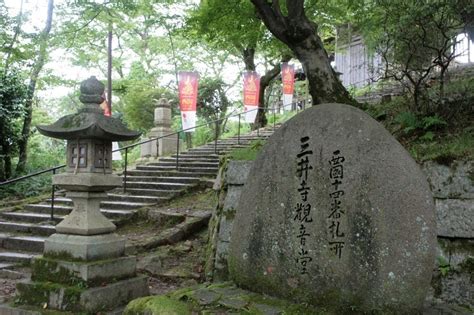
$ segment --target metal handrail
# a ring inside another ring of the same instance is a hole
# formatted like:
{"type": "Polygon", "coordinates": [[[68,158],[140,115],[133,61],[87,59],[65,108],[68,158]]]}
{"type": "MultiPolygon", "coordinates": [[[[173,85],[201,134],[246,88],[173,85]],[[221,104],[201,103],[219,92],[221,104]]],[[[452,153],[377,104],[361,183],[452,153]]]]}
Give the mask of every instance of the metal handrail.
{"type": "MultiPolygon", "coordinates": [[[[124,150],[143,144],[159,140],[163,138],[178,134],[184,132],[188,130],[195,129],[208,125],[214,122],[219,122],[219,121],[227,119],[231,117],[236,116],[257,110],[264,107],[258,107],[258,108],[236,114],[231,115],[199,125],[190,128],[182,129],[176,132],[171,133],[166,135],[137,142],[114,150],[111,152],[116,152],[124,150]]],[[[11,184],[15,182],[21,181],[39,175],[50,172],[66,167],[66,163],[62,165],[57,166],[47,169],[43,170],[23,176],[13,179],[1,182],[0,181],[0,186],[11,184]]],[[[240,123],[239,126],[240,128],[240,123]]]]}
{"type": "MultiPolygon", "coordinates": [[[[179,170],[179,137],[180,133],[210,125],[210,124],[214,123],[216,124],[215,146],[215,152],[217,155],[217,148],[218,132],[217,128],[220,121],[223,121],[235,116],[239,116],[238,123],[238,144],[240,144],[241,115],[261,109],[270,110],[270,108],[258,107],[247,111],[232,114],[219,119],[214,120],[192,127],[184,129],[158,137],[149,139],[134,143],[112,151],[112,152],[125,151],[125,156],[124,160],[125,162],[123,174],[124,174],[123,189],[124,193],[126,193],[127,179],[128,155],[128,150],[139,145],[151,142],[156,141],[158,147],[158,140],[175,135],[177,136],[176,170],[179,170]]],[[[54,175],[58,169],[66,167],[66,164],[64,164],[13,179],[2,182],[0,182],[0,187],[50,172],[54,175]]],[[[51,220],[54,220],[55,186],[56,185],[52,184],[51,203],[51,220]]],[[[273,113],[273,128],[275,131],[275,122],[276,108],[272,107],[271,109],[273,113]]],[[[257,130],[257,135],[259,136],[259,127],[257,130]]]]}
{"type": "Polygon", "coordinates": [[[48,169],[40,171],[23,176],[13,179],[1,182],[0,181],[0,186],[1,186],[24,180],[39,175],[49,172],[55,171],[61,168],[66,167],[66,163],[62,165],[58,166],[48,169]]]}

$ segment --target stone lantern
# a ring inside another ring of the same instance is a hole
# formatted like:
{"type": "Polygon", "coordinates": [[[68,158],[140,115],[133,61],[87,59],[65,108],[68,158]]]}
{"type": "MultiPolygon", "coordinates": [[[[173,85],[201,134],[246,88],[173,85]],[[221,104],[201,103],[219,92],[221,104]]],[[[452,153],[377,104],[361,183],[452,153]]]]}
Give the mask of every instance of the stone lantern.
{"type": "Polygon", "coordinates": [[[32,282],[17,285],[20,303],[29,304],[47,303],[48,308],[61,310],[94,312],[115,307],[126,303],[131,299],[148,294],[146,278],[136,276],[136,258],[124,256],[125,240],[114,233],[116,226],[100,212],[100,202],[107,197],[105,192],[122,185],[122,178],[112,173],[112,141],[123,141],[137,139],[141,134],[126,128],[119,119],[105,116],[99,106],[103,101],[104,85],[92,76],[80,84],[80,100],[84,105],[77,113],[63,117],[51,125],[37,127],[41,134],[51,137],[67,140],[67,161],[66,172],[53,176],[53,183],[66,190],[66,196],[72,199],[74,206],[72,212],[56,226],[56,233],[46,239],[43,257],[35,259],[32,264],[32,282]],[[40,294],[30,294],[39,290],[40,294]],[[81,284],[77,288],[72,284],[81,284]],[[44,300],[38,301],[38,297],[44,300]]]}
{"type": "Polygon", "coordinates": [[[159,138],[158,140],[145,143],[141,145],[141,153],[140,162],[146,162],[150,160],[156,159],[161,156],[167,156],[176,153],[177,149],[177,138],[176,133],[170,136],[166,136],[173,133],[171,126],[172,122],[172,115],[171,106],[168,100],[164,98],[155,101],[156,107],[154,111],[154,126],[147,137],[148,139],[159,138]]]}

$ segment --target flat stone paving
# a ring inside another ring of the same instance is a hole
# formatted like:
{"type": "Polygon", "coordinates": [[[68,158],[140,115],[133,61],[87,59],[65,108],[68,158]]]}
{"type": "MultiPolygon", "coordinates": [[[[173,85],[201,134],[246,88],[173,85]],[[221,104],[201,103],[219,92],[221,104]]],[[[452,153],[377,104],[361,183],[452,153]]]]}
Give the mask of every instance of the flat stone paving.
{"type": "MultiPolygon", "coordinates": [[[[322,308],[300,303],[295,303],[248,291],[237,287],[230,282],[215,284],[203,284],[178,290],[165,295],[138,299],[129,304],[123,314],[152,314],[156,315],[173,313],[173,310],[177,311],[180,310],[180,315],[193,314],[250,314],[271,315],[286,314],[315,315],[320,314],[331,315],[333,314],[322,308]],[[183,305],[187,306],[189,313],[182,313],[183,305]],[[163,303],[164,298],[167,302],[163,303]]],[[[470,310],[444,304],[439,304],[427,301],[422,315],[473,314],[470,310]]]]}

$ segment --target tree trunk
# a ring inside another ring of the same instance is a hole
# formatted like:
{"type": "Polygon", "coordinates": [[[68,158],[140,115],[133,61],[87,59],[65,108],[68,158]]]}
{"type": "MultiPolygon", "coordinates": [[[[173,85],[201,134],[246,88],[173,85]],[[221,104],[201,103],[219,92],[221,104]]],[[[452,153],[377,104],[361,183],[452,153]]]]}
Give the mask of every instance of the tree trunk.
{"type": "MultiPolygon", "coordinates": [[[[260,78],[259,102],[259,108],[257,113],[256,122],[253,126],[253,130],[263,127],[267,124],[267,120],[265,111],[266,107],[265,96],[265,92],[267,88],[271,82],[281,71],[281,64],[277,64],[271,69],[265,73],[265,75],[260,78]]],[[[292,57],[286,56],[282,58],[282,62],[288,62],[292,57]]]]}
{"type": "Polygon", "coordinates": [[[11,149],[10,144],[6,141],[2,141],[1,148],[2,155],[0,155],[0,182],[9,179],[11,176],[11,149]]]}
{"type": "Polygon", "coordinates": [[[286,1],[287,16],[283,15],[278,0],[272,0],[271,4],[268,0],[251,0],[255,6],[262,20],[271,33],[289,47],[302,64],[309,83],[309,91],[313,100],[313,104],[317,104],[333,102],[356,104],[338,78],[335,72],[332,68],[326,51],[320,38],[317,34],[317,25],[308,19],[304,10],[304,0],[298,0],[286,1]]]}
{"type": "Polygon", "coordinates": [[[51,30],[54,4],[54,0],[48,0],[48,9],[45,27],[40,35],[40,39],[38,57],[33,67],[28,88],[28,94],[25,106],[26,111],[23,123],[22,133],[18,143],[19,151],[19,160],[16,169],[16,174],[20,174],[24,172],[26,168],[27,156],[27,147],[30,134],[32,115],[33,99],[39,74],[43,67],[46,59],[47,50],[49,35],[51,30]]]}
{"type": "Polygon", "coordinates": [[[113,35],[112,30],[113,32],[113,26],[112,22],[109,22],[108,29],[108,34],[107,55],[108,62],[107,69],[107,104],[110,115],[112,114],[112,58],[113,60],[112,51],[112,45],[113,35]]]}
{"type": "Polygon", "coordinates": [[[251,47],[247,47],[243,49],[242,54],[243,59],[245,66],[245,70],[250,71],[254,71],[256,70],[255,61],[255,48],[251,47]]]}
{"type": "Polygon", "coordinates": [[[24,0],[20,0],[20,9],[19,14],[17,17],[17,24],[15,27],[14,35],[10,44],[8,48],[7,49],[7,53],[6,55],[4,65],[5,63],[4,69],[5,75],[8,71],[8,70],[13,49],[16,42],[21,31],[21,28],[23,20],[23,10],[24,0]]]}

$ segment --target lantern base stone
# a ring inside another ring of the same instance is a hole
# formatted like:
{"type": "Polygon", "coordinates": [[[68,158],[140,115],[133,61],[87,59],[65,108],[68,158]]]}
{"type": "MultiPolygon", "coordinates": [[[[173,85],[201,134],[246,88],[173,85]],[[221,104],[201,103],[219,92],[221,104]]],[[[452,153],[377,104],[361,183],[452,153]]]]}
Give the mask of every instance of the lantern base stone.
{"type": "Polygon", "coordinates": [[[106,310],[110,310],[122,305],[126,305],[130,301],[136,298],[148,295],[149,293],[147,282],[147,277],[142,276],[135,277],[106,284],[97,287],[87,288],[82,288],[75,286],[67,286],[55,284],[51,284],[51,282],[23,282],[17,284],[18,298],[19,304],[24,304],[36,306],[48,309],[81,313],[85,312],[95,314],[106,310]]]}
{"type": "Polygon", "coordinates": [[[87,236],[62,234],[56,233],[47,238],[45,241],[44,255],[48,257],[64,257],[87,261],[107,259],[119,257],[123,255],[125,250],[125,240],[116,234],[110,234],[87,236]]]}

